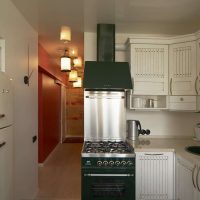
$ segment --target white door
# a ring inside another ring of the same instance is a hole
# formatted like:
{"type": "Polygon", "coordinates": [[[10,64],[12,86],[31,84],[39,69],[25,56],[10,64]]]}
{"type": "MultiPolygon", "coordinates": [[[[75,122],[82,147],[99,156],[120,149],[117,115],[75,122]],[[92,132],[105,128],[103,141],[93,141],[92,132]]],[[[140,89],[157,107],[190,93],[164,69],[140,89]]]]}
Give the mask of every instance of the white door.
{"type": "Polygon", "coordinates": [[[133,81],[133,90],[134,94],[151,95],[167,95],[168,93],[168,45],[146,44],[131,44],[130,51],[131,53],[130,58],[131,70],[131,74],[133,81]]]}
{"type": "Polygon", "coordinates": [[[3,127],[10,125],[13,123],[13,107],[12,88],[11,83],[8,77],[2,72],[0,72],[0,128],[3,127]]]}
{"type": "Polygon", "coordinates": [[[169,83],[169,91],[170,95],[196,95],[197,93],[195,85],[196,80],[197,82],[196,63],[196,43],[195,41],[193,42],[189,42],[174,44],[170,45],[169,52],[169,72],[170,76],[169,83]]]}

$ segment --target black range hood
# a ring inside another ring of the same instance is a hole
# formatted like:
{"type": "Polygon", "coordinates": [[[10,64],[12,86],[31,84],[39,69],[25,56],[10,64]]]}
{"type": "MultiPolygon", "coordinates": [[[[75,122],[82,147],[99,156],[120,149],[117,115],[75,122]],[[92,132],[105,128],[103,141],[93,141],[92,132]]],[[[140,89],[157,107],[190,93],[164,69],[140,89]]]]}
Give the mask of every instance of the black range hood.
{"type": "Polygon", "coordinates": [[[85,63],[84,78],[83,85],[85,89],[113,89],[117,90],[126,89],[132,89],[132,84],[130,72],[129,68],[129,64],[126,62],[102,62],[90,61],[86,61],[85,63]]]}
{"type": "Polygon", "coordinates": [[[97,61],[86,61],[85,64],[83,87],[86,89],[92,89],[113,90],[132,89],[132,83],[130,71],[128,62],[115,62],[115,25],[113,24],[98,24],[97,27],[97,61]]]}

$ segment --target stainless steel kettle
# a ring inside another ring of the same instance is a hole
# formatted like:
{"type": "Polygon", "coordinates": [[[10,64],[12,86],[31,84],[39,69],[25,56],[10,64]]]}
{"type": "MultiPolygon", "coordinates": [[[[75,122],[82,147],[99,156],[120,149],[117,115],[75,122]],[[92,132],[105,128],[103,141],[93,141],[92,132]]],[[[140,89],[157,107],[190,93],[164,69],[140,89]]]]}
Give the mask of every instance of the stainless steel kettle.
{"type": "Polygon", "coordinates": [[[132,140],[137,140],[139,135],[141,131],[141,125],[139,120],[127,120],[127,129],[128,127],[127,134],[127,139],[132,140]]]}

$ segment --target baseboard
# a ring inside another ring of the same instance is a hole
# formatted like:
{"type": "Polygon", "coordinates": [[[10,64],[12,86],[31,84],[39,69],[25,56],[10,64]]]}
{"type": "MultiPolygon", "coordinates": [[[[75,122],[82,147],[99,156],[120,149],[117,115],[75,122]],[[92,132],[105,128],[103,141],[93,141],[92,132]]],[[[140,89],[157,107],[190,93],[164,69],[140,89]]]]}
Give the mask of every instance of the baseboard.
{"type": "Polygon", "coordinates": [[[63,142],[64,143],[83,143],[84,140],[83,137],[79,136],[77,137],[66,137],[63,142]]]}
{"type": "Polygon", "coordinates": [[[58,143],[48,156],[44,161],[43,163],[38,163],[38,167],[44,167],[45,163],[49,160],[56,150],[56,149],[62,144],[58,143]]]}

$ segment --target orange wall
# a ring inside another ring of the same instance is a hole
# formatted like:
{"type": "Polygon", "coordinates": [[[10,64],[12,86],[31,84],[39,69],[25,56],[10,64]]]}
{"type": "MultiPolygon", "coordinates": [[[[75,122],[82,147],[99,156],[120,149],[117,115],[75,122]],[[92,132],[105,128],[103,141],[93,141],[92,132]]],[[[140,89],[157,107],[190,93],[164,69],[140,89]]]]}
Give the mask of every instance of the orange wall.
{"type": "Polygon", "coordinates": [[[66,73],[61,73],[59,66],[54,65],[51,58],[41,45],[39,45],[38,52],[39,63],[38,84],[38,103],[39,101],[38,110],[38,122],[39,126],[38,135],[38,140],[39,146],[38,153],[39,163],[43,163],[48,156],[53,150],[60,141],[60,119],[61,89],[60,85],[56,84],[54,80],[58,80],[66,85],[67,83],[67,77],[66,73]]]}
{"type": "Polygon", "coordinates": [[[54,65],[51,58],[44,48],[39,44],[38,47],[39,64],[39,67],[43,69],[47,72],[53,76],[57,79],[61,81],[63,84],[67,85],[68,82],[67,73],[64,73],[60,71],[60,66],[58,66],[54,65]]]}

